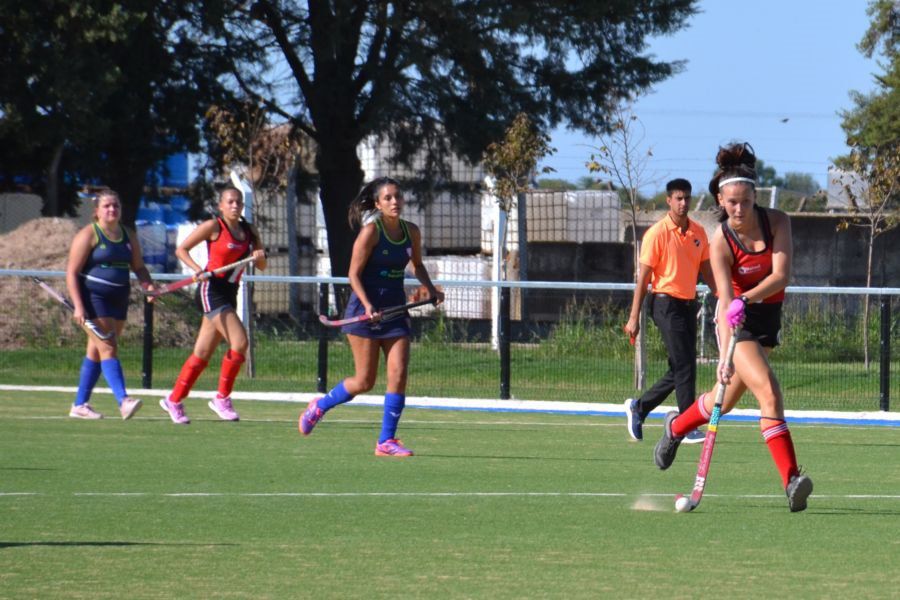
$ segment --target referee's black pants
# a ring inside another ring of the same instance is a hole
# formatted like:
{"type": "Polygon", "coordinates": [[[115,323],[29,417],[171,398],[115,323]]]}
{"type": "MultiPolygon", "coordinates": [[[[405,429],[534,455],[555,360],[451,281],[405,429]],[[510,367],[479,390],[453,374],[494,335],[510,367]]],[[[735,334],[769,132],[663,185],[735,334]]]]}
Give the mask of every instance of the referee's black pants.
{"type": "Polygon", "coordinates": [[[654,385],[640,397],[637,408],[642,419],[663,402],[674,389],[679,412],[685,412],[695,400],[696,386],[696,371],[697,303],[693,300],[683,300],[663,294],[651,294],[649,298],[650,313],[660,332],[667,351],[669,369],[654,385]]]}

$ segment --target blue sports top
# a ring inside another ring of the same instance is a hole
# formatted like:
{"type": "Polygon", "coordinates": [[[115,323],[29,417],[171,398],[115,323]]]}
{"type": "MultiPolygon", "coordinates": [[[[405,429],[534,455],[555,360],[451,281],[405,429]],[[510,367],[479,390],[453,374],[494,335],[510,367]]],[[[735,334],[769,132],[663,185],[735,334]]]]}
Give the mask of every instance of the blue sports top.
{"type": "Polygon", "coordinates": [[[81,273],[85,278],[88,288],[100,291],[114,287],[128,287],[132,256],[132,246],[124,227],[120,228],[123,234],[119,240],[110,240],[96,222],[93,227],[96,244],[89,255],[81,273]]]}
{"type": "Polygon", "coordinates": [[[404,220],[400,220],[400,225],[404,235],[400,241],[392,241],[385,232],[381,220],[377,219],[374,223],[378,231],[378,241],[362,271],[361,278],[364,285],[383,288],[402,288],[406,265],[408,264],[412,255],[412,243],[407,224],[404,220]]]}

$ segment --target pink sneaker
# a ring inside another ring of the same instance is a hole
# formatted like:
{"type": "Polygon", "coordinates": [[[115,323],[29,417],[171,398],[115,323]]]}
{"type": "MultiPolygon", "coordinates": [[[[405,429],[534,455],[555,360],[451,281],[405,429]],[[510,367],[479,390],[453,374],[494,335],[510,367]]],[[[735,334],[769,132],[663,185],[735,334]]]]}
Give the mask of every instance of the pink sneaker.
{"type": "Polygon", "coordinates": [[[215,399],[208,402],[209,408],[217,414],[222,420],[231,421],[239,421],[239,414],[233,409],[231,398],[229,397],[222,397],[217,393],[215,399]]]}
{"type": "Polygon", "coordinates": [[[185,415],[184,408],[182,403],[175,403],[169,402],[168,398],[162,398],[159,403],[162,409],[168,413],[172,421],[177,424],[189,424],[190,422],[189,418],[185,415]]]}
{"type": "Polygon", "coordinates": [[[402,442],[398,439],[390,439],[376,444],[375,455],[378,456],[387,456],[404,457],[413,456],[414,454],[411,450],[403,446],[402,442]]]}
{"type": "Polygon", "coordinates": [[[93,420],[102,419],[103,415],[93,409],[89,403],[86,403],[78,406],[74,405],[70,408],[69,417],[74,418],[93,420]]]}
{"type": "Polygon", "coordinates": [[[123,420],[129,420],[142,406],[142,400],[128,397],[123,400],[120,411],[123,420]]]}
{"type": "Polygon", "coordinates": [[[301,434],[308,436],[316,425],[324,416],[324,411],[318,408],[318,402],[322,397],[311,400],[306,409],[300,416],[298,427],[301,434]]]}

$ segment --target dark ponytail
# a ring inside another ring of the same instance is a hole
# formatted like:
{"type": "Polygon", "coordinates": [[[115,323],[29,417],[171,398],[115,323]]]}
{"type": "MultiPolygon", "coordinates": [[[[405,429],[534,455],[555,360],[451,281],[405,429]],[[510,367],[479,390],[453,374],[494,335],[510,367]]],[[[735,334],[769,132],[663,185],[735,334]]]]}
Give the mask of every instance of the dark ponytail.
{"type": "Polygon", "coordinates": [[[396,185],[399,190],[400,185],[398,181],[389,177],[379,177],[366,184],[360,191],[351,203],[348,210],[348,220],[351,228],[355,230],[361,228],[364,223],[366,213],[370,211],[376,211],[375,204],[381,189],[387,185],[396,185]]]}

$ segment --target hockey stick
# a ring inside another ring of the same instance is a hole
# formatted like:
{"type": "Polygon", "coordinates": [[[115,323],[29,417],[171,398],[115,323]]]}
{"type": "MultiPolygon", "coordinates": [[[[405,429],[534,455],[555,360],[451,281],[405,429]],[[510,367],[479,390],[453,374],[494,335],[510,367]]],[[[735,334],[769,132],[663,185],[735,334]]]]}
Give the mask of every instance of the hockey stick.
{"type": "MultiPolygon", "coordinates": [[[[681,512],[689,512],[693,510],[700,504],[704,492],[717,434],[717,429],[721,414],[722,406],[727,385],[720,382],[718,385],[715,399],[701,453],[694,485],[688,501],[688,506],[681,512]]],[[[733,366],[733,358],[740,326],[733,329],[726,355],[726,363],[733,366]]],[[[676,498],[676,508],[683,495],[679,494],[676,498]]]]}
{"type": "Polygon", "coordinates": [[[374,318],[378,318],[384,320],[392,318],[409,309],[429,304],[434,304],[437,298],[430,298],[428,299],[407,304],[387,308],[370,317],[364,314],[344,319],[331,320],[325,315],[320,315],[319,319],[322,324],[329,327],[339,327],[350,324],[367,322],[374,318]]]}
{"type": "MultiPolygon", "coordinates": [[[[47,284],[38,277],[32,277],[33,281],[39,285],[43,289],[52,297],[72,313],[76,310],[69,300],[55,289],[47,284]]],[[[94,335],[99,339],[105,341],[110,339],[114,336],[114,332],[105,332],[101,329],[90,319],[85,319],[84,326],[85,330],[94,335]]]]}
{"type": "Polygon", "coordinates": [[[256,257],[251,256],[218,268],[211,271],[205,271],[168,284],[163,284],[151,291],[145,291],[146,295],[157,297],[161,295],[175,291],[189,285],[207,280],[217,274],[244,266],[255,261],[256,257]]]}

